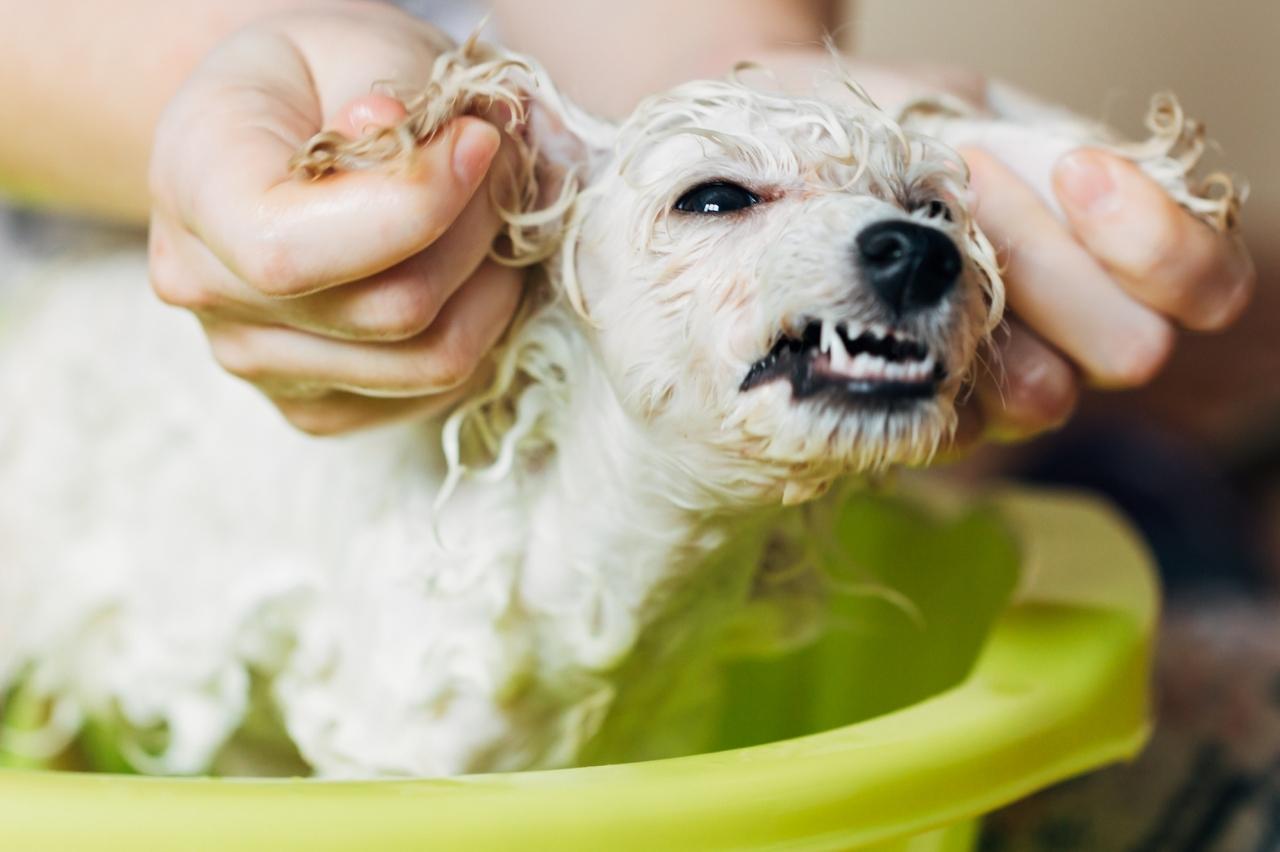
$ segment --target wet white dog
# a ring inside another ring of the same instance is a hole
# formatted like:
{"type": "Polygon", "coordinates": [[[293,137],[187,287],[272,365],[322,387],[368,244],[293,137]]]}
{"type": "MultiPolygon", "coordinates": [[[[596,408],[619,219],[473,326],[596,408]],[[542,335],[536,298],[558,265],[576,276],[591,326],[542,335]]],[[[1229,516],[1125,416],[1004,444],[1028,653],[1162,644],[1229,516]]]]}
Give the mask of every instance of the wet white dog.
{"type": "MultiPolygon", "coordinates": [[[[343,439],[313,439],[292,431],[254,391],[215,368],[192,321],[151,301],[141,251],[52,268],[0,316],[0,683],[48,706],[48,727],[25,738],[28,748],[58,748],[90,722],[112,732],[124,755],[143,772],[207,772],[259,729],[276,729],[314,772],[330,776],[421,776],[549,766],[658,753],[673,748],[669,720],[733,634],[770,642],[799,641],[816,627],[806,616],[823,585],[801,570],[772,585],[759,579],[784,556],[808,564],[803,517],[783,514],[856,474],[927,462],[953,429],[956,400],[1003,308],[1002,288],[991,249],[968,215],[963,164],[939,139],[1045,151],[1108,141],[1101,129],[1023,104],[1009,117],[966,117],[934,101],[888,117],[851,86],[830,97],[793,98],[733,81],[691,83],[646,102],[620,127],[594,120],[565,103],[533,65],[474,43],[442,58],[404,128],[349,146],[321,137],[299,159],[313,173],[385,160],[456,115],[501,102],[527,114],[521,145],[527,167],[506,242],[512,261],[536,266],[525,309],[496,353],[493,385],[437,423],[394,426],[343,439]]],[[[1200,152],[1197,131],[1167,100],[1157,107],[1154,142],[1126,150],[1194,212],[1220,219],[1231,207],[1229,194],[1209,201],[1186,179],[1200,152]]]]}

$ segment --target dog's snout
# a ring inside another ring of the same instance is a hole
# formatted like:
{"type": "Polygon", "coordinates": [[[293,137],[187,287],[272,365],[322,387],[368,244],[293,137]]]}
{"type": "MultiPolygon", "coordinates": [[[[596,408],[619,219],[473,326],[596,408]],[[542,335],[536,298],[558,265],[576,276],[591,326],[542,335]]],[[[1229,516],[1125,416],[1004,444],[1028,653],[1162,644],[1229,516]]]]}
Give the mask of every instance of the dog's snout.
{"type": "Polygon", "coordinates": [[[898,315],[934,306],[951,290],[959,276],[962,266],[961,256],[952,240],[938,229],[903,220],[876,223],[864,229],[856,239],[857,256],[871,287],[884,304],[898,315]]]}

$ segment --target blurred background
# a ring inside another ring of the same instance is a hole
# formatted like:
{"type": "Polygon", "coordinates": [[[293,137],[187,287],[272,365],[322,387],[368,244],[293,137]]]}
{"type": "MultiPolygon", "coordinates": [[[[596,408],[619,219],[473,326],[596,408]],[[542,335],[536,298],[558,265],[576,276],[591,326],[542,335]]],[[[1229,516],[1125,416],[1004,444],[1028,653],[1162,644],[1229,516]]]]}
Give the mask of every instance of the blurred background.
{"type": "Polygon", "coordinates": [[[1259,266],[1259,289],[1253,305],[1234,330],[1221,336],[1184,336],[1173,361],[1158,380],[1141,391],[1087,395],[1078,416],[1062,431],[1016,448],[989,448],[957,474],[994,472],[1029,481],[1084,488],[1107,495],[1139,526],[1160,564],[1168,596],[1156,685],[1160,718],[1153,744],[1135,765],[1106,770],[1033,799],[992,819],[984,845],[987,850],[1140,850],[1144,852],[1280,851],[1280,465],[1280,89],[1280,3],[1275,0],[1080,0],[1054,3],[1019,0],[860,0],[849,5],[845,45],[864,58],[897,62],[915,60],[961,65],[998,77],[1139,136],[1147,98],[1156,91],[1173,90],[1191,114],[1203,120],[1222,152],[1208,162],[1244,177],[1252,190],[1244,212],[1244,235],[1259,266]]]}

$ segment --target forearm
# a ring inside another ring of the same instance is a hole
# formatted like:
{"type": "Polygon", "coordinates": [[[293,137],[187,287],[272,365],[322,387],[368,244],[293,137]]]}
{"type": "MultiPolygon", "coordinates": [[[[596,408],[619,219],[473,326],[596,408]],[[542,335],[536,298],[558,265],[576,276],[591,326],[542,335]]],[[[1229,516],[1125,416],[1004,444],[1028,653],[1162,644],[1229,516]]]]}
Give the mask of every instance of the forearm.
{"type": "Polygon", "coordinates": [[[74,0],[43,0],[39,3],[0,0],[0,14],[7,25],[0,29],[0,113],[6,128],[0,136],[0,193],[43,205],[75,209],[124,221],[143,221],[148,210],[146,172],[153,129],[164,106],[202,57],[223,37],[265,14],[306,5],[310,0],[124,0],[88,4],[74,0]]]}
{"type": "Polygon", "coordinates": [[[722,76],[736,61],[804,45],[815,48],[834,23],[836,4],[833,0],[649,0],[643,3],[604,3],[593,0],[545,0],[536,4],[523,0],[493,0],[504,40],[513,48],[537,57],[565,91],[585,106],[606,115],[623,115],[642,97],[688,79],[704,76],[722,76]]]}

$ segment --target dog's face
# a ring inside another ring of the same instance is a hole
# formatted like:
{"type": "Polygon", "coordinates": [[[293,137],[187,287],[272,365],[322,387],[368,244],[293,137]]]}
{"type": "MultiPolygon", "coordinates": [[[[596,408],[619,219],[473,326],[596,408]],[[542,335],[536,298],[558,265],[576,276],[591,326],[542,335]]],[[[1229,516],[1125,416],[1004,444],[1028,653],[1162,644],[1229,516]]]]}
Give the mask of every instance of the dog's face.
{"type": "Polygon", "coordinates": [[[820,478],[892,464],[926,462],[953,427],[956,397],[1001,301],[989,248],[969,219],[963,202],[964,170],[955,155],[938,144],[910,134],[852,95],[843,105],[762,93],[733,82],[701,82],[647,102],[620,128],[614,154],[579,198],[574,256],[582,304],[593,322],[601,358],[623,405],[657,429],[705,445],[726,462],[726,476],[741,475],[742,463],[820,478]]]}

